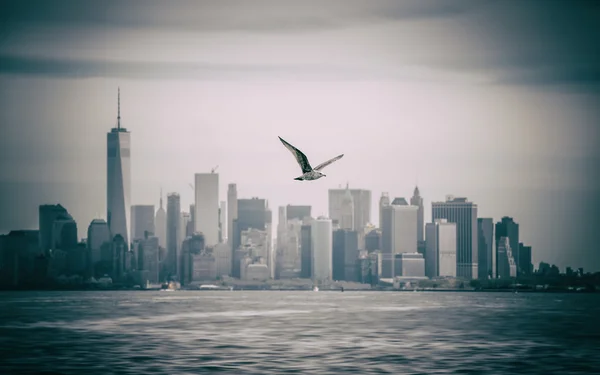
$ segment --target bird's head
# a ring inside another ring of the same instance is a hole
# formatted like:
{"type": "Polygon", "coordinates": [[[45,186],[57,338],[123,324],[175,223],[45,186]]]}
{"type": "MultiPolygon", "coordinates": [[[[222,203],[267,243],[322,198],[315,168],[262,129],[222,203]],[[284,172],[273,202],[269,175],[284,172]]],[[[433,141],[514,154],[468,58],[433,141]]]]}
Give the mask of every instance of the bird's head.
{"type": "Polygon", "coordinates": [[[324,177],[326,177],[326,175],[320,172],[318,172],[319,176],[324,177]]]}

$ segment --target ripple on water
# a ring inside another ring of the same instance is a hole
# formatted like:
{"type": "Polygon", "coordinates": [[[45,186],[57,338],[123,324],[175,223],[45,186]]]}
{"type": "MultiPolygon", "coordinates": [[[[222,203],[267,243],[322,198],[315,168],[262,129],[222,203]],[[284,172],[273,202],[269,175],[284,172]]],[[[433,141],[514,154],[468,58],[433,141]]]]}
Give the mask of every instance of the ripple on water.
{"type": "Polygon", "coordinates": [[[0,346],[11,349],[9,356],[5,350],[0,359],[0,374],[53,372],[64,374],[105,374],[118,373],[195,374],[213,371],[236,374],[335,373],[420,373],[424,374],[445,373],[533,373],[556,374],[593,373],[600,365],[600,328],[596,320],[600,313],[600,298],[596,295],[553,295],[539,294],[516,298],[513,294],[482,293],[397,293],[362,292],[335,293],[279,292],[180,292],[175,295],[149,292],[67,292],[63,293],[11,293],[0,295],[4,308],[0,310],[0,346]]]}

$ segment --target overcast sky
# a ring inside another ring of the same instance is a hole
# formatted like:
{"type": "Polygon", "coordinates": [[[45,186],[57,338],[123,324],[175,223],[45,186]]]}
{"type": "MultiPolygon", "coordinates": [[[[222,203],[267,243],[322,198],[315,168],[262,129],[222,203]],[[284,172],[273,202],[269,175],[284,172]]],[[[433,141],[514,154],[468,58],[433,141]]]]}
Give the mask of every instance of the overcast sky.
{"type": "Polygon", "coordinates": [[[600,200],[600,1],[410,1],[226,1],[3,1],[0,8],[0,234],[13,229],[37,228],[37,205],[61,202],[76,218],[81,238],[94,217],[106,217],[106,134],[116,123],[117,86],[121,87],[121,123],[132,132],[132,204],[158,204],[160,189],[181,193],[183,209],[191,204],[193,175],[219,165],[221,200],[226,200],[227,183],[237,182],[239,197],[267,197],[275,217],[279,204],[311,204],[314,216],[327,213],[327,189],[349,182],[351,187],[372,189],[373,198],[372,221],[377,222],[377,202],[382,191],[408,199],[417,180],[426,205],[426,221],[431,217],[431,201],[443,200],[446,194],[466,197],[478,204],[480,217],[512,216],[521,226],[521,239],[533,246],[533,260],[600,271],[596,213],[600,200]],[[293,181],[301,172],[277,135],[303,150],[314,165],[343,152],[346,156],[323,171],[328,177],[312,182],[293,181]]]}

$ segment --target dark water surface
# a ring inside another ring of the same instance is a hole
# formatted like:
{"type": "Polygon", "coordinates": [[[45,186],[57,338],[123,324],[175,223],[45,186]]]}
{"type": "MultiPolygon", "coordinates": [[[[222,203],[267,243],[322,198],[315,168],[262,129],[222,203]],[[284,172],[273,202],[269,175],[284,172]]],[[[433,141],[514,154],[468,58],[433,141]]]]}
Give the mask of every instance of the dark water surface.
{"type": "Polygon", "coordinates": [[[553,374],[600,373],[600,294],[548,294],[397,292],[192,292],[141,292],[26,292],[0,293],[0,374],[195,374],[211,372],[238,374],[335,374],[339,373],[372,374],[553,374]]]}

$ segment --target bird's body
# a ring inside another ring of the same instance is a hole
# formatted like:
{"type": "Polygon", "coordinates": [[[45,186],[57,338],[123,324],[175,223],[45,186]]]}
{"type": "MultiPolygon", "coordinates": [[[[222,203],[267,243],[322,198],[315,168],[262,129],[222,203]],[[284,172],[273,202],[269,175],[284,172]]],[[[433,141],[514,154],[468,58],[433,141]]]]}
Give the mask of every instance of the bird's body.
{"type": "Polygon", "coordinates": [[[325,175],[317,171],[313,171],[315,170],[304,173],[303,175],[296,178],[294,179],[297,180],[315,180],[327,175],[325,175]]]}
{"type": "Polygon", "coordinates": [[[294,180],[316,180],[322,177],[327,176],[319,171],[334,162],[340,159],[345,155],[341,154],[321,164],[314,168],[312,168],[306,156],[298,149],[279,137],[280,140],[289,151],[293,154],[301,169],[303,174],[294,180]]]}

